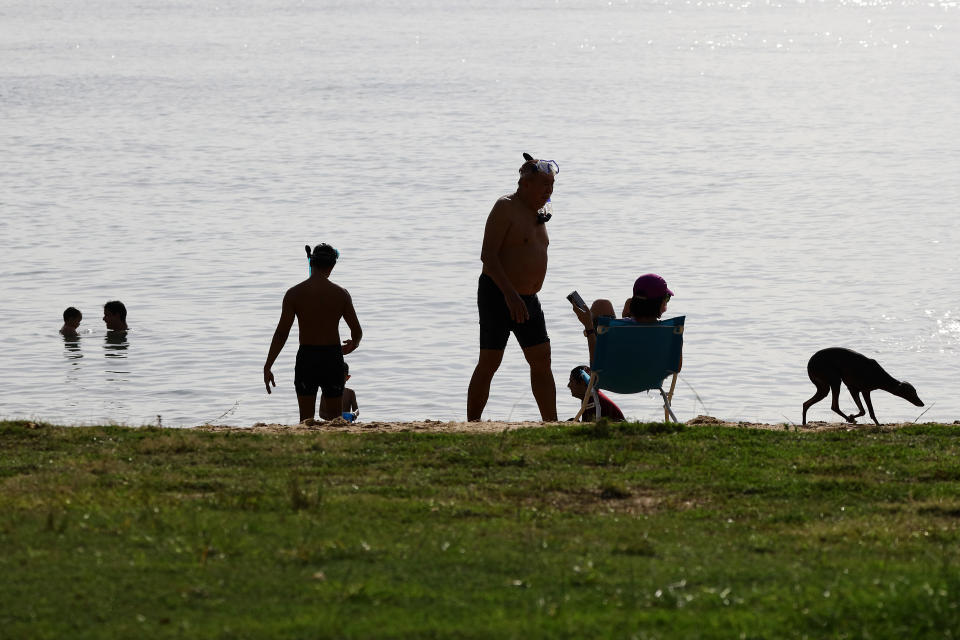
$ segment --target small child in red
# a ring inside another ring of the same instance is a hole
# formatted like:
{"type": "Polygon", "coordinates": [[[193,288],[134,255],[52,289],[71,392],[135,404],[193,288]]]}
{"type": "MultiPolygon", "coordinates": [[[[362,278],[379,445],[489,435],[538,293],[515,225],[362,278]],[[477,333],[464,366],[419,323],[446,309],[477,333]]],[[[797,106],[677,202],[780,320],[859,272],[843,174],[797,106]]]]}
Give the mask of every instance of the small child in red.
{"type": "MultiPolygon", "coordinates": [[[[567,386],[570,390],[572,395],[582,401],[586,393],[590,374],[589,368],[581,365],[571,370],[569,382],[567,386]]],[[[601,416],[617,422],[624,421],[624,416],[618,406],[601,391],[596,390],[600,405],[601,416]]],[[[596,420],[596,409],[591,398],[581,416],[581,422],[592,422],[596,420]]]]}

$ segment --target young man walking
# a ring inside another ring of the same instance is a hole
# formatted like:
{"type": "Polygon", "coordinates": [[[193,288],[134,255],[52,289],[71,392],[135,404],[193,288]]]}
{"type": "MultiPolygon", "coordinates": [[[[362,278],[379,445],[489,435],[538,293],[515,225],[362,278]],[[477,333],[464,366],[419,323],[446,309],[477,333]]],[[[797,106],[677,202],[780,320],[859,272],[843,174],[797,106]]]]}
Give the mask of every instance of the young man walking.
{"type": "Polygon", "coordinates": [[[330,281],[329,276],[339,256],[337,250],[325,243],[315,246],[310,257],[311,274],[309,278],[289,289],[283,299],[281,315],[269,349],[263,372],[267,392],[271,393],[271,385],[276,386],[271,368],[286,342],[294,317],[298,322],[300,346],[297,354],[294,381],[298,402],[301,422],[315,417],[317,389],[322,389],[323,398],[320,408],[320,418],[328,420],[340,417],[345,378],[343,356],[356,349],[362,337],[362,331],[348,291],[330,281]],[[351,339],[340,342],[339,324],[342,317],[351,331],[351,339]]]}

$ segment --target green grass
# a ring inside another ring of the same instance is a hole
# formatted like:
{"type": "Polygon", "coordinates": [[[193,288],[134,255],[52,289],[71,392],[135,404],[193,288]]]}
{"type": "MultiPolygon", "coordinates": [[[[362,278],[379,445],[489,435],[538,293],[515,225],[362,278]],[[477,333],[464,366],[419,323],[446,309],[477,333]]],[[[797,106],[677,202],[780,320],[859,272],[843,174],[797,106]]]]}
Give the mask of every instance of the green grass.
{"type": "Polygon", "coordinates": [[[593,638],[954,638],[960,629],[960,427],[942,425],[816,433],[652,424],[566,426],[510,431],[504,434],[324,433],[273,434],[114,427],[66,427],[0,421],[0,638],[593,638]]]}

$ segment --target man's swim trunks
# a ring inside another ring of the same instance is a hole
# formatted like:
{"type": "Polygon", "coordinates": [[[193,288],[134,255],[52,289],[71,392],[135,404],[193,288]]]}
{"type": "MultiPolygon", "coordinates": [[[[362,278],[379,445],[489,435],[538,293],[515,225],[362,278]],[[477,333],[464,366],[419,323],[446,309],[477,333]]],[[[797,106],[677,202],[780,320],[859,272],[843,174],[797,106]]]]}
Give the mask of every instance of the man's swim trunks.
{"type": "Polygon", "coordinates": [[[301,344],[297,353],[295,369],[295,387],[297,396],[309,396],[316,395],[318,387],[326,397],[335,397],[342,396],[345,383],[344,364],[341,345],[305,345],[301,344]]]}
{"type": "Polygon", "coordinates": [[[480,332],[480,349],[504,350],[507,344],[510,332],[514,333],[521,347],[526,348],[549,342],[542,309],[536,294],[520,296],[528,309],[529,317],[525,323],[513,322],[503,294],[492,278],[485,274],[480,274],[477,298],[479,312],[480,332]]]}

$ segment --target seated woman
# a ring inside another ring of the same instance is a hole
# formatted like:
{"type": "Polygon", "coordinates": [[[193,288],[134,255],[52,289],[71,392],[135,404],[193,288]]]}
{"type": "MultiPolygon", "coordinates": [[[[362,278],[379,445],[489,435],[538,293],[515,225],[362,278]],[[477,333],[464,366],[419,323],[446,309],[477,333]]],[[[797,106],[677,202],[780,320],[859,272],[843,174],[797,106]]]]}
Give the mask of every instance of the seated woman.
{"type": "MultiPolygon", "coordinates": [[[[668,302],[674,294],[667,286],[665,279],[658,275],[650,273],[642,275],[636,279],[633,288],[633,296],[626,300],[623,311],[623,317],[641,323],[656,323],[666,310],[668,302]]],[[[614,317],[613,305],[609,300],[599,299],[594,301],[589,310],[581,310],[574,304],[572,305],[575,313],[585,328],[584,334],[587,338],[590,360],[592,364],[596,339],[596,324],[599,317],[614,317]]]]}
{"type": "MultiPolygon", "coordinates": [[[[633,288],[633,297],[629,299],[624,311],[629,307],[629,317],[638,322],[657,322],[667,308],[667,304],[674,294],[667,286],[666,281],[660,276],[656,274],[645,274],[636,279],[633,288]]],[[[625,312],[624,317],[628,317],[625,312]]]]}

